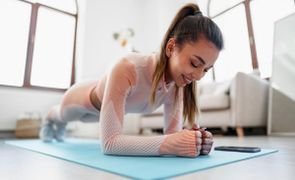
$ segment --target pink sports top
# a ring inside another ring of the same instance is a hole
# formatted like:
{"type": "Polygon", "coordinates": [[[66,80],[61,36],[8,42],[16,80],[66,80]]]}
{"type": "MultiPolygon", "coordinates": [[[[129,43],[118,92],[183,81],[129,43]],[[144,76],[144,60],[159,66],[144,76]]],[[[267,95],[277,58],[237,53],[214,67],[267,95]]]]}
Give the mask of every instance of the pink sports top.
{"type": "Polygon", "coordinates": [[[179,90],[179,101],[174,104],[175,90],[175,83],[173,82],[166,84],[164,77],[159,84],[156,93],[156,99],[153,105],[150,104],[152,77],[155,70],[157,59],[156,54],[148,55],[144,55],[136,53],[131,53],[120,60],[111,70],[106,76],[99,81],[95,89],[97,96],[101,103],[100,115],[101,131],[101,146],[104,154],[129,155],[155,156],[162,155],[171,155],[192,157],[196,157],[196,136],[194,131],[183,130],[182,109],[182,89],[179,90]],[[162,103],[164,106],[164,135],[152,136],[142,136],[124,135],[122,131],[124,115],[127,113],[149,113],[155,111],[162,103]]]}

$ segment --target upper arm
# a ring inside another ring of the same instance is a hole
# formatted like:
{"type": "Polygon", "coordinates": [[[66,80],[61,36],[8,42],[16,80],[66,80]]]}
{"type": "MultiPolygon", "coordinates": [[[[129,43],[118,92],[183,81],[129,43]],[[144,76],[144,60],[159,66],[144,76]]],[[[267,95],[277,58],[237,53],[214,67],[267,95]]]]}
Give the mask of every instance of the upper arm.
{"type": "Polygon", "coordinates": [[[134,65],[127,60],[122,60],[116,64],[107,78],[103,97],[100,114],[101,132],[101,137],[103,142],[107,142],[109,138],[117,134],[121,134],[122,128],[123,120],[125,112],[125,102],[131,87],[135,84],[136,77],[135,69],[134,65]]]}

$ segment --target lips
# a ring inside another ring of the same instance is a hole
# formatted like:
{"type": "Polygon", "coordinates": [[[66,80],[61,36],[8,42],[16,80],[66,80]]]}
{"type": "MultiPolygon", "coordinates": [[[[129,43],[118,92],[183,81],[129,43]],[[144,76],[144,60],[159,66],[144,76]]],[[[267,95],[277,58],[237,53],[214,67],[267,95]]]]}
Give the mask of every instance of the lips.
{"type": "Polygon", "coordinates": [[[193,81],[184,75],[182,75],[184,83],[187,84],[189,84],[193,81]]]}

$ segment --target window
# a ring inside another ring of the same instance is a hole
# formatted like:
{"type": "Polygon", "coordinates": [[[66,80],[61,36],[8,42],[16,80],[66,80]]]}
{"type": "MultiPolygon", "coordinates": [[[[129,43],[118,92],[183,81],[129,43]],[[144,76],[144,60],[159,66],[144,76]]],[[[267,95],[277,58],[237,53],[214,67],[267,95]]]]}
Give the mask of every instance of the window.
{"type": "Polygon", "coordinates": [[[44,7],[40,7],[38,13],[38,18],[36,23],[35,46],[33,56],[32,72],[31,77],[31,85],[51,87],[66,88],[70,85],[71,81],[71,70],[73,55],[73,51],[75,23],[75,18],[71,16],[60,13],[44,7]]]}
{"type": "Polygon", "coordinates": [[[62,1],[52,0],[32,0],[28,1],[18,0],[4,0],[0,2],[0,21],[3,26],[0,30],[0,46],[2,53],[0,55],[0,84],[9,86],[28,87],[38,87],[58,89],[66,89],[74,82],[74,72],[72,72],[74,64],[74,56],[76,25],[77,18],[76,14],[77,10],[76,5],[74,0],[66,0],[62,1]]]}
{"type": "Polygon", "coordinates": [[[209,14],[211,17],[215,16],[220,13],[221,13],[238,4],[244,0],[210,0],[209,3],[210,3],[209,5],[210,7],[209,14]]]}
{"type": "Polygon", "coordinates": [[[230,79],[239,71],[244,72],[252,72],[251,61],[251,55],[249,43],[247,25],[245,13],[245,9],[244,4],[241,4],[225,12],[218,16],[213,19],[222,31],[224,38],[225,45],[224,50],[221,51],[219,57],[214,66],[215,76],[217,81],[222,81],[230,79]]]}
{"type": "Polygon", "coordinates": [[[45,5],[51,7],[53,7],[59,10],[73,14],[77,14],[77,3],[76,5],[75,0],[26,0],[33,3],[37,3],[45,5]]]}
{"type": "Polygon", "coordinates": [[[274,24],[277,20],[282,18],[294,12],[294,0],[274,0],[270,1],[264,0],[255,0],[251,1],[250,5],[253,24],[254,34],[256,46],[260,72],[262,77],[271,77],[271,72],[273,45],[274,24]]]}
{"type": "Polygon", "coordinates": [[[228,79],[233,77],[237,71],[249,72],[253,69],[258,70],[263,78],[267,78],[271,76],[271,72],[273,40],[273,30],[275,21],[286,16],[295,11],[294,0],[275,0],[271,1],[263,0],[212,0],[208,2],[209,11],[209,15],[219,26],[224,34],[225,44],[225,49],[221,53],[219,59],[216,63],[212,73],[215,73],[214,80],[219,80],[217,81],[228,79]]]}
{"type": "Polygon", "coordinates": [[[26,58],[30,21],[31,9],[31,5],[17,1],[7,0],[3,0],[0,4],[0,20],[1,24],[0,33],[0,47],[1,51],[0,56],[0,83],[2,84],[16,86],[22,86],[23,82],[23,78],[25,71],[26,58]]]}

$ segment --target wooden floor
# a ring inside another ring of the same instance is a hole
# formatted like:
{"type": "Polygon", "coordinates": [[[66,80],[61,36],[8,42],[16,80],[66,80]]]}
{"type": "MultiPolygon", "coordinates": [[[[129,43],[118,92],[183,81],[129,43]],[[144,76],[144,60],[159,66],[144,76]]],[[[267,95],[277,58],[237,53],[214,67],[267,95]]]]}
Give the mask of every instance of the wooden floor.
{"type": "MultiPolygon", "coordinates": [[[[279,152],[257,158],[247,160],[222,166],[181,176],[172,179],[190,179],[211,180],[215,179],[236,180],[248,180],[252,179],[259,180],[293,180],[295,177],[295,137],[283,137],[251,136],[242,138],[232,137],[224,137],[215,137],[214,145],[230,145],[253,146],[258,146],[264,148],[274,148],[279,150],[279,152]]],[[[4,144],[2,139],[0,142],[0,180],[38,180],[42,179],[59,180],[79,180],[83,179],[87,180],[110,179],[127,179],[120,176],[112,174],[102,171],[77,164],[58,159],[18,148],[4,144]]]]}

